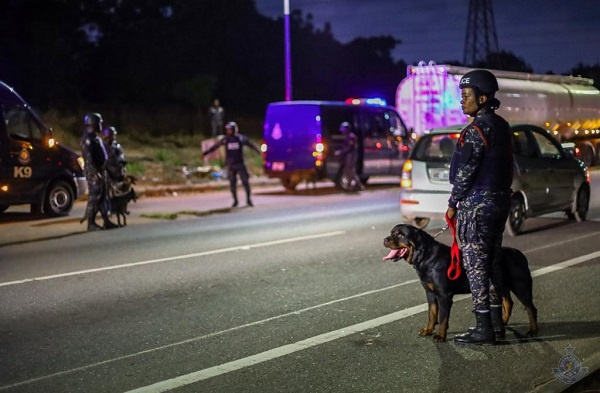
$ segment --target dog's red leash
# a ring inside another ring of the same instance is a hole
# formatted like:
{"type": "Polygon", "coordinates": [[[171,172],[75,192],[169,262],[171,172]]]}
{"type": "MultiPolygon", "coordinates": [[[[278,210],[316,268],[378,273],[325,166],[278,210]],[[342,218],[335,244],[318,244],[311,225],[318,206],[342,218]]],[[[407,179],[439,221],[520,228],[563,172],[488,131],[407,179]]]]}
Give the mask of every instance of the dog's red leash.
{"type": "Polygon", "coordinates": [[[451,248],[451,258],[450,265],[447,271],[447,277],[451,280],[456,280],[460,275],[461,271],[460,254],[460,250],[456,238],[456,216],[451,219],[446,214],[445,218],[446,222],[451,229],[452,233],[453,240],[451,248]]]}

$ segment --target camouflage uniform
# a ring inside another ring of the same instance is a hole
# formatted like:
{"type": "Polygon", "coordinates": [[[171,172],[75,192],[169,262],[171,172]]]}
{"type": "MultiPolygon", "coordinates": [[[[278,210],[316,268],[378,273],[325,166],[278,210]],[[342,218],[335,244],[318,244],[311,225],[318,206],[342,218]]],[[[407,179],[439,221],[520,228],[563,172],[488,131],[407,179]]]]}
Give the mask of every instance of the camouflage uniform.
{"type": "Polygon", "coordinates": [[[490,305],[499,306],[502,302],[496,290],[502,288],[499,259],[503,231],[510,207],[511,185],[513,173],[513,161],[510,129],[506,121],[489,109],[479,111],[472,123],[463,130],[452,158],[451,173],[452,192],[449,201],[449,207],[457,208],[457,231],[461,247],[463,263],[471,287],[474,312],[485,312],[490,309],[490,305]]]}
{"type": "Polygon", "coordinates": [[[84,170],[89,192],[85,216],[90,220],[89,223],[93,222],[94,218],[99,211],[103,212],[103,205],[106,194],[106,181],[103,168],[107,158],[107,153],[101,138],[94,133],[86,132],[81,141],[82,156],[85,162],[84,170]]]}

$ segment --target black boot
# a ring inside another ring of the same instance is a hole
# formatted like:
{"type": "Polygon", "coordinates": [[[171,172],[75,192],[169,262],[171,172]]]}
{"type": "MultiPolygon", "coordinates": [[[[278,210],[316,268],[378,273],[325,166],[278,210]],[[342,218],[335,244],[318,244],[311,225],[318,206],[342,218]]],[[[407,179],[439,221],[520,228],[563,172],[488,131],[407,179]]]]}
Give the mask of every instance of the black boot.
{"type": "Polygon", "coordinates": [[[237,198],[235,199],[234,200],[234,201],[232,205],[232,207],[236,207],[238,206],[238,202],[237,198]]]}
{"type": "MultiPolygon", "coordinates": [[[[496,341],[500,341],[505,339],[505,329],[504,324],[502,320],[502,306],[494,307],[493,305],[490,309],[490,313],[496,341]]],[[[471,333],[477,328],[475,327],[469,327],[468,332],[471,333]]]]}
{"type": "Polygon", "coordinates": [[[474,329],[470,329],[466,334],[454,336],[454,341],[459,344],[479,344],[477,345],[486,344],[491,345],[495,344],[495,337],[490,312],[474,312],[476,317],[476,326],[474,329]]]}
{"type": "Polygon", "coordinates": [[[250,197],[248,197],[247,200],[247,206],[252,207],[254,206],[252,202],[250,197]]]}
{"type": "Polygon", "coordinates": [[[97,225],[95,219],[97,212],[92,205],[88,204],[85,215],[86,216],[88,225],[87,226],[87,231],[97,231],[102,230],[102,227],[101,227],[97,225]]]}
{"type": "Polygon", "coordinates": [[[502,319],[502,306],[501,305],[497,306],[490,306],[490,312],[492,324],[495,335],[496,340],[505,340],[505,328],[502,319]]]}
{"type": "Polygon", "coordinates": [[[115,224],[109,220],[108,215],[106,211],[101,211],[101,213],[103,220],[103,228],[109,230],[107,229],[112,229],[120,227],[116,224],[115,224]]]}

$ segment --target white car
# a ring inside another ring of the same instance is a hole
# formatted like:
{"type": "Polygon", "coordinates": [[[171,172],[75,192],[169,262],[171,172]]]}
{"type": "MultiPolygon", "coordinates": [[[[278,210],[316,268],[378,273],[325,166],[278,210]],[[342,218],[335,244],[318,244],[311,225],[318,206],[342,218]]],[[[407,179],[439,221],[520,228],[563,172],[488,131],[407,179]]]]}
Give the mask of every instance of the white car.
{"type": "MultiPolygon", "coordinates": [[[[585,220],[588,210],[590,196],[589,171],[582,161],[576,158],[545,130],[537,126],[520,124],[512,125],[515,166],[512,188],[513,192],[511,210],[506,225],[506,231],[514,237],[521,232],[526,218],[563,210],[568,218],[580,221],[585,220]]],[[[452,187],[449,182],[449,173],[450,163],[455,144],[464,125],[459,125],[431,130],[418,140],[403,167],[401,185],[401,212],[403,221],[422,228],[426,227],[432,218],[443,219],[448,205],[448,200],[452,187]]]]}

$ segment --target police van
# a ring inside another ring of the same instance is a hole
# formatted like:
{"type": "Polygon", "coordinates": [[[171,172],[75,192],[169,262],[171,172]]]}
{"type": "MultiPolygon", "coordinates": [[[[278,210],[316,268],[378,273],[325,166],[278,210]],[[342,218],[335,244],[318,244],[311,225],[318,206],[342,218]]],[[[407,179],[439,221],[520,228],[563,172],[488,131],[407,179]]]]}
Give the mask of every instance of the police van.
{"type": "Polygon", "coordinates": [[[49,216],[63,216],[68,214],[72,208],[74,201],[86,192],[87,186],[83,171],[83,159],[72,150],[57,143],[52,135],[51,129],[44,125],[38,116],[13,88],[0,81],[0,214],[12,205],[31,204],[31,213],[43,213],[49,216]]]}
{"type": "Polygon", "coordinates": [[[340,123],[349,122],[358,140],[357,165],[356,172],[365,184],[370,176],[385,175],[400,176],[403,164],[414,142],[404,123],[394,108],[386,105],[381,99],[349,99],[345,101],[291,101],[270,103],[267,107],[263,130],[263,142],[262,146],[264,170],[269,177],[280,179],[284,187],[293,190],[303,180],[318,180],[327,178],[337,183],[339,179],[340,161],[333,153],[342,147],[344,137],[339,130],[340,123]]]}

